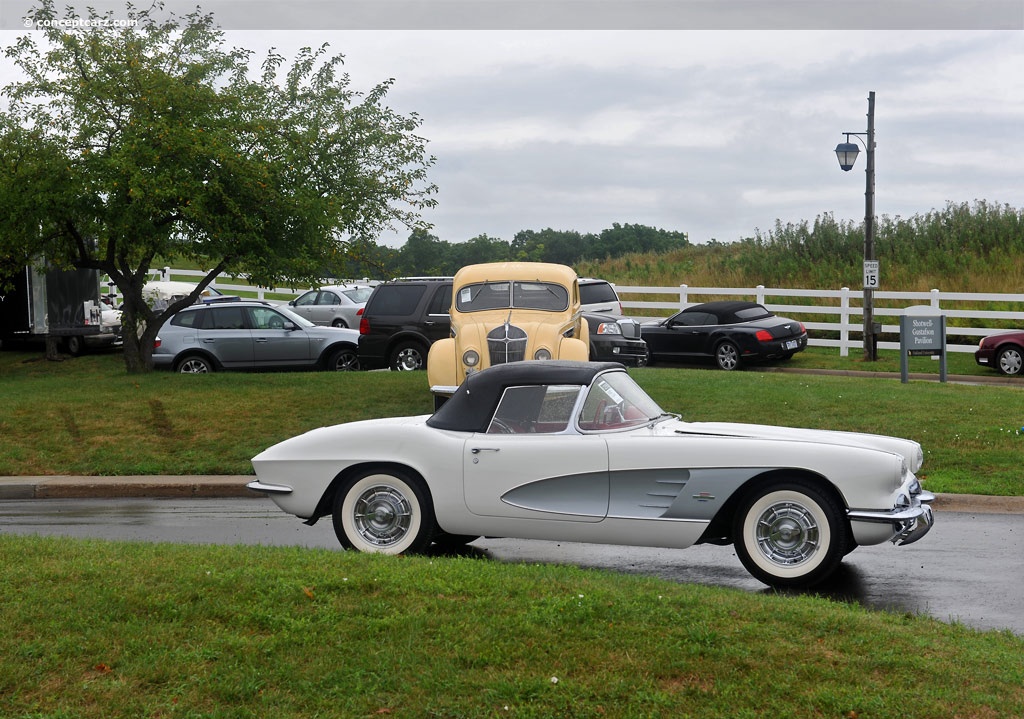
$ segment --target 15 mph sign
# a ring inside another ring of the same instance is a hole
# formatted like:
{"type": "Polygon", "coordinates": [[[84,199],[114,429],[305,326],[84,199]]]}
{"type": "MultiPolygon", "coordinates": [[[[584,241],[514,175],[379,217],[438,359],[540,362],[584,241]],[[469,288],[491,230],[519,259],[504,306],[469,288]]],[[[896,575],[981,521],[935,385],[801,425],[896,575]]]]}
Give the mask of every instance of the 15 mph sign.
{"type": "Polygon", "coordinates": [[[865,260],[863,264],[863,289],[877,289],[879,286],[879,261],[875,260],[865,260]]]}

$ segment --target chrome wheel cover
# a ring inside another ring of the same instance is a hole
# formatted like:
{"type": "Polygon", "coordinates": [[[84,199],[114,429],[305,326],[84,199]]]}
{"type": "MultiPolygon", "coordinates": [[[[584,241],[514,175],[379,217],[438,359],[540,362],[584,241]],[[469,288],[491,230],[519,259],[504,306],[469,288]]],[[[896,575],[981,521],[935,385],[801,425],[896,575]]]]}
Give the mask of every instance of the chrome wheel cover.
{"type": "Polygon", "coordinates": [[[396,361],[396,366],[399,371],[414,371],[420,369],[423,364],[422,354],[416,348],[408,347],[403,349],[397,354],[396,361]]]}
{"type": "Polygon", "coordinates": [[[784,501],[769,506],[759,516],[756,523],[755,538],[758,549],[764,557],[774,564],[782,566],[793,566],[805,562],[819,550],[820,540],[818,523],[808,508],[790,501],[784,501]]]}
{"type": "Polygon", "coordinates": [[[719,367],[724,370],[733,370],[739,365],[739,357],[737,348],[733,345],[729,343],[725,343],[716,350],[716,358],[719,367]]]}
{"type": "Polygon", "coordinates": [[[405,496],[394,487],[382,484],[368,487],[356,498],[352,516],[354,528],[364,542],[379,549],[385,549],[400,542],[409,532],[412,525],[413,507],[405,496]]]}
{"type": "Polygon", "coordinates": [[[1022,355],[1020,351],[1013,349],[1009,349],[1001,352],[998,358],[999,369],[1003,374],[1010,375],[1016,375],[1021,373],[1022,367],[1022,355]]]}

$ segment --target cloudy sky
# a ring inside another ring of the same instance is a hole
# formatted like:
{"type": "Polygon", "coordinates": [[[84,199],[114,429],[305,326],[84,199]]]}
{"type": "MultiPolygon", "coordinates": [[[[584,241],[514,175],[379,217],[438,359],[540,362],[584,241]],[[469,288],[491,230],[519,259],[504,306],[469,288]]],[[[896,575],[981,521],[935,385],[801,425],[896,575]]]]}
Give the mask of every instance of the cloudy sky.
{"type": "MultiPolygon", "coordinates": [[[[594,233],[615,223],[639,223],[688,233],[692,242],[732,241],[782,223],[810,220],[824,213],[859,222],[864,215],[864,155],[852,172],[841,172],[833,150],[847,132],[865,132],[869,90],[876,92],[876,213],[904,217],[975,199],[1024,206],[1024,5],[1021,0],[993,1],[990,13],[960,14],[967,3],[773,0],[708,3],[631,0],[567,0],[529,5],[518,0],[451,0],[405,0],[324,4],[245,3],[220,0],[205,4],[227,29],[228,43],[262,52],[271,45],[291,57],[299,47],[326,43],[343,56],[354,87],[367,88],[394,77],[388,104],[401,113],[417,112],[436,163],[431,178],[439,186],[438,206],[424,215],[439,238],[455,243],[482,234],[510,240],[518,230],[548,228],[594,233]],[[706,14],[710,7],[743,10],[737,15],[706,14]],[[464,11],[497,8],[481,17],[464,11]]],[[[16,0],[0,0],[0,41],[7,46],[22,32],[16,0]]],[[[5,59],[0,59],[0,82],[18,77],[5,59]]],[[[384,240],[400,245],[404,233],[384,240]]]]}

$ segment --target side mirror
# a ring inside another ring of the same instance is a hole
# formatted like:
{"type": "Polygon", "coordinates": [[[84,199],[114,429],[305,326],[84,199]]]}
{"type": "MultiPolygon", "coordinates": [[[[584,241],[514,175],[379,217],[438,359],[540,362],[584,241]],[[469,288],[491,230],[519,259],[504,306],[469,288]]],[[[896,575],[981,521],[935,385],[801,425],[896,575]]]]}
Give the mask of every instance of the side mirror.
{"type": "Polygon", "coordinates": [[[293,321],[286,321],[283,328],[288,331],[293,331],[299,328],[297,326],[293,321]]]}

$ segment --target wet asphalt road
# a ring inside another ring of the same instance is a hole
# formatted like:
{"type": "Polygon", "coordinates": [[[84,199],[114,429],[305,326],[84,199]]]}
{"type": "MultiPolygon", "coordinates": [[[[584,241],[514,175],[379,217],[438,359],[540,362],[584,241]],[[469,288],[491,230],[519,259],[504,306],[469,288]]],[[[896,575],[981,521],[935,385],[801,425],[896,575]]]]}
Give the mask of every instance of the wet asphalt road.
{"type": "MultiPolygon", "coordinates": [[[[926,615],[980,629],[1006,629],[1024,636],[1024,516],[1012,514],[972,514],[939,510],[935,528],[919,542],[907,547],[881,546],[860,548],[850,554],[834,577],[813,592],[873,609],[926,615]]],[[[340,549],[328,518],[310,528],[278,509],[269,499],[134,499],[16,500],[0,501],[0,532],[178,543],[291,545],[340,549]]],[[[518,540],[479,539],[468,549],[495,561],[568,564],[658,577],[671,581],[728,587],[751,592],[771,592],[745,572],[731,547],[699,546],[682,551],[518,540]]]]}

